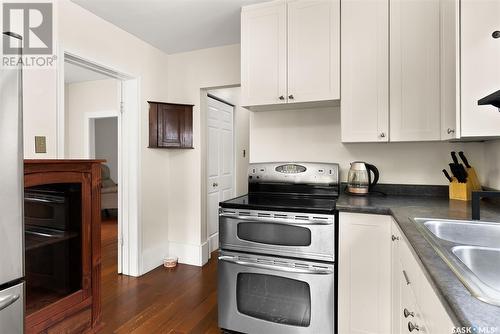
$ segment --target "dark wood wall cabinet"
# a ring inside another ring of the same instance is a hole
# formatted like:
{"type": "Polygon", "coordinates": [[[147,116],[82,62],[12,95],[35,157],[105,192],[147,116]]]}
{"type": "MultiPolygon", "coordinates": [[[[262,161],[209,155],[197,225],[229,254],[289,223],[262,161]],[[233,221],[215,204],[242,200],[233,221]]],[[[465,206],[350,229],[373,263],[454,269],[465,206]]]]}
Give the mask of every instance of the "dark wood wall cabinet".
{"type": "Polygon", "coordinates": [[[193,148],[193,105],[166,103],[160,102],[148,101],[149,105],[149,148],[188,149],[193,148]]]}
{"type": "Polygon", "coordinates": [[[101,213],[101,160],[24,160],[25,246],[26,310],[25,333],[78,333],[97,332],[101,326],[101,239],[100,235],[101,213]]]}

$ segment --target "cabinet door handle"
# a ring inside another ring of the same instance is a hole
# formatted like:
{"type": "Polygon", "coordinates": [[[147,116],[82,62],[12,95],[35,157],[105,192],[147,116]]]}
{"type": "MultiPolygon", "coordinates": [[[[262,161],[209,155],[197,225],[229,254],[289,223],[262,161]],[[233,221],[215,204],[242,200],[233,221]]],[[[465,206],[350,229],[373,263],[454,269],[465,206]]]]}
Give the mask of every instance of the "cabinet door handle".
{"type": "Polygon", "coordinates": [[[385,138],[386,134],[383,132],[381,132],[380,135],[381,138],[385,138]]]}
{"type": "Polygon", "coordinates": [[[500,31],[496,30],[498,31],[494,31],[492,34],[492,36],[495,40],[496,39],[500,38],[500,31]]]}
{"type": "Polygon", "coordinates": [[[285,98],[282,94],[280,97],[279,95],[279,100],[284,100],[285,98]]]}
{"type": "Polygon", "coordinates": [[[214,182],[213,185],[213,187],[217,187],[218,185],[219,184],[214,182]]]}
{"type": "Polygon", "coordinates": [[[413,322],[408,322],[408,328],[409,332],[411,332],[415,330],[416,331],[420,331],[420,329],[418,325],[411,323],[413,322]]]}
{"type": "Polygon", "coordinates": [[[394,235],[393,234],[391,238],[393,242],[394,241],[401,239],[400,238],[394,235]]]}
{"type": "Polygon", "coordinates": [[[450,134],[455,133],[455,130],[450,128],[447,129],[447,134],[450,134]]]}
{"type": "Polygon", "coordinates": [[[410,312],[407,308],[404,308],[403,314],[405,318],[407,318],[411,316],[412,317],[416,316],[415,315],[414,312],[410,312]]]}
{"type": "Polygon", "coordinates": [[[294,99],[294,97],[291,93],[288,97],[290,99],[294,99]]]}
{"type": "Polygon", "coordinates": [[[411,283],[405,270],[403,270],[403,274],[407,285],[409,285],[411,283]]]}

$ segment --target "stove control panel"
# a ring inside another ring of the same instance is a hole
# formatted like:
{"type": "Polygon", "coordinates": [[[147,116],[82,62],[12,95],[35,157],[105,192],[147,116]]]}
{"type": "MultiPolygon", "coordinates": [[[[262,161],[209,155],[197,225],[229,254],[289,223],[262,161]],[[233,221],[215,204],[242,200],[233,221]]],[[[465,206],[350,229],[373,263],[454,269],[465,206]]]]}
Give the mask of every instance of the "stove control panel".
{"type": "Polygon", "coordinates": [[[318,163],[296,162],[276,162],[272,163],[253,163],[249,165],[248,175],[249,179],[249,183],[279,183],[302,184],[333,184],[338,185],[340,181],[339,178],[339,165],[335,163],[318,163]]]}

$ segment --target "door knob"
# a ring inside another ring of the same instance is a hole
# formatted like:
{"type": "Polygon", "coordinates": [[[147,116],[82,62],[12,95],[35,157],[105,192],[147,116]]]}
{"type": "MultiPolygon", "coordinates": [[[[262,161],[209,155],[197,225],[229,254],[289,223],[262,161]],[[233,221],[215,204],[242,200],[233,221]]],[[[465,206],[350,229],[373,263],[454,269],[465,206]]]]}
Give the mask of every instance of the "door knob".
{"type": "Polygon", "coordinates": [[[407,309],[405,307],[403,313],[405,318],[407,318],[411,316],[412,317],[414,317],[415,313],[414,315],[414,312],[411,312],[407,309]]]}
{"type": "Polygon", "coordinates": [[[284,100],[285,98],[282,94],[280,97],[279,95],[279,100],[284,100]]]}
{"type": "Polygon", "coordinates": [[[416,331],[420,331],[420,329],[418,325],[411,323],[413,322],[408,322],[408,330],[411,332],[415,330],[416,331]]]}
{"type": "Polygon", "coordinates": [[[492,34],[492,36],[495,40],[496,39],[500,38],[500,31],[496,30],[498,31],[494,31],[492,34]]]}
{"type": "Polygon", "coordinates": [[[290,99],[294,99],[294,96],[292,94],[287,97],[290,99]]]}

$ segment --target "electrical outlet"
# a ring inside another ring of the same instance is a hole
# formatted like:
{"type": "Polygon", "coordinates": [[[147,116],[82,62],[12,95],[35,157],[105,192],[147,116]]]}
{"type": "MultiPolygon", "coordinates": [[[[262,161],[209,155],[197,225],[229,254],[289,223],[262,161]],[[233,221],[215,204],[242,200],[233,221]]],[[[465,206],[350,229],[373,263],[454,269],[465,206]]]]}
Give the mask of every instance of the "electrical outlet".
{"type": "Polygon", "coordinates": [[[47,153],[46,148],[46,136],[35,136],[35,153],[47,153]]]}

